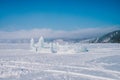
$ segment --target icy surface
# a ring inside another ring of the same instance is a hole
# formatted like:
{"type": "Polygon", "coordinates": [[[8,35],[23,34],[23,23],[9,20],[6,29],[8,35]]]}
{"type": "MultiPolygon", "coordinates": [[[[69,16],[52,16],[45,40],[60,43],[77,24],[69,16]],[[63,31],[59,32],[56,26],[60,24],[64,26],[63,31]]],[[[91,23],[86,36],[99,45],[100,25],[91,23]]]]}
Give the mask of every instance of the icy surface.
{"type": "Polygon", "coordinates": [[[31,45],[29,44],[0,44],[0,80],[120,80],[120,44],[79,44],[86,47],[90,51],[86,52],[82,52],[74,53],[69,52],[60,54],[52,53],[39,53],[31,51],[29,46],[31,45]]]}

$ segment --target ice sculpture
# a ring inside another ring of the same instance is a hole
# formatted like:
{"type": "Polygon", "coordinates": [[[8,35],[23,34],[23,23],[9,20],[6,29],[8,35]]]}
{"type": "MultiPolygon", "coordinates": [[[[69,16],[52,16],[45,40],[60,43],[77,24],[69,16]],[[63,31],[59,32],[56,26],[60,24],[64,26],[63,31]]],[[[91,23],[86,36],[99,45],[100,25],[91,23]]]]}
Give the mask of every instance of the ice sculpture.
{"type": "Polygon", "coordinates": [[[88,49],[85,47],[81,47],[81,52],[88,52],[88,49]]]}
{"type": "Polygon", "coordinates": [[[32,37],[30,41],[30,46],[33,51],[34,49],[34,39],[32,37]]]}
{"type": "Polygon", "coordinates": [[[53,53],[57,53],[58,49],[58,45],[60,44],[56,43],[51,43],[51,52],[53,53]]]}
{"type": "Polygon", "coordinates": [[[39,39],[38,44],[40,48],[44,48],[44,39],[42,35],[39,39]]]}
{"type": "Polygon", "coordinates": [[[38,53],[77,53],[84,52],[88,52],[88,49],[80,44],[81,43],[70,43],[68,44],[64,43],[66,44],[61,44],[57,42],[54,42],[54,41],[50,43],[45,42],[43,37],[42,35],[39,39],[38,43],[34,43],[34,39],[32,38],[30,42],[30,44],[32,51],[34,51],[38,53]]]}
{"type": "Polygon", "coordinates": [[[88,49],[86,47],[82,46],[78,46],[74,49],[76,53],[84,52],[88,52],[88,49]]]}
{"type": "Polygon", "coordinates": [[[33,37],[30,42],[30,45],[32,49],[33,50],[37,52],[38,52],[38,50],[44,47],[44,38],[41,36],[39,39],[38,43],[35,44],[34,41],[33,37]]]}

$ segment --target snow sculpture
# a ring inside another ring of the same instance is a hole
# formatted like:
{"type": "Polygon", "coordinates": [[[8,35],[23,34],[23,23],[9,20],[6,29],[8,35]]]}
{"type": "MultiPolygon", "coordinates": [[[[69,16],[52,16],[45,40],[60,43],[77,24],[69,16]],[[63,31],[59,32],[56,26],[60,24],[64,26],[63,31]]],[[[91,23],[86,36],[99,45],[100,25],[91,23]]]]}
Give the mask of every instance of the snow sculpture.
{"type": "Polygon", "coordinates": [[[30,41],[30,46],[33,51],[34,49],[34,39],[32,37],[30,41]]]}
{"type": "Polygon", "coordinates": [[[72,44],[74,43],[68,44],[69,43],[61,44],[63,43],[54,42],[50,43],[44,42],[44,38],[41,36],[39,39],[38,43],[34,43],[34,39],[32,37],[30,41],[30,46],[32,50],[33,51],[41,53],[77,53],[84,52],[88,52],[87,48],[77,43],[72,44]]]}
{"type": "Polygon", "coordinates": [[[38,44],[40,48],[43,48],[44,46],[44,39],[42,35],[39,39],[38,44]]]}
{"type": "Polygon", "coordinates": [[[34,39],[32,38],[30,42],[30,45],[32,50],[37,52],[38,50],[38,44],[36,44],[34,43],[34,39]]]}
{"type": "Polygon", "coordinates": [[[81,47],[81,52],[88,52],[88,49],[85,47],[81,47]]]}
{"type": "Polygon", "coordinates": [[[57,53],[58,51],[58,45],[60,44],[56,43],[51,43],[51,52],[53,53],[57,53]]]}
{"type": "Polygon", "coordinates": [[[38,51],[38,50],[44,47],[44,38],[41,36],[39,39],[38,43],[35,44],[34,41],[33,37],[30,42],[30,45],[33,51],[34,49],[37,53],[38,51]]]}
{"type": "Polygon", "coordinates": [[[74,51],[78,53],[83,52],[88,52],[88,49],[85,47],[81,46],[77,46],[74,50],[76,50],[74,51]]]}

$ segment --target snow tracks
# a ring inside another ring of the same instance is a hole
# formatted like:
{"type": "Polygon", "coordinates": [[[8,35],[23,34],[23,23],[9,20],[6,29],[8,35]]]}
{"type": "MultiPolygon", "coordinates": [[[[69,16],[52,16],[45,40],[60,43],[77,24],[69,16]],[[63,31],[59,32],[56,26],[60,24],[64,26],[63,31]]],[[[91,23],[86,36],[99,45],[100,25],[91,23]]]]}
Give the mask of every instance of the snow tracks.
{"type": "MultiPolygon", "coordinates": [[[[109,70],[96,68],[86,67],[77,66],[63,65],[59,65],[47,64],[36,62],[32,62],[16,61],[7,61],[1,60],[0,63],[0,79],[10,78],[14,78],[19,80],[23,79],[20,77],[23,76],[21,77],[30,76],[30,74],[37,74],[37,76],[33,77],[33,76],[29,79],[32,80],[30,79],[35,80],[50,80],[48,79],[57,80],[55,79],[60,80],[81,80],[79,79],[84,80],[120,80],[120,72],[116,71],[109,70]],[[47,78],[45,77],[48,76],[47,78]],[[39,78],[41,79],[38,79],[39,78]]],[[[25,78],[28,79],[30,78],[25,78]]]]}

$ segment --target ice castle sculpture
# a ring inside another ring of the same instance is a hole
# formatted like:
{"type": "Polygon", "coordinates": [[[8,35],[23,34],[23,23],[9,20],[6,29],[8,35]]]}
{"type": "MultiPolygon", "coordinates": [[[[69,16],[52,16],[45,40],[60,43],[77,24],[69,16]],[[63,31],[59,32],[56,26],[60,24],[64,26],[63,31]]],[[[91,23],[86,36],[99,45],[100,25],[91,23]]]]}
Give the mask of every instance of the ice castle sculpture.
{"type": "Polygon", "coordinates": [[[42,35],[39,39],[38,43],[35,43],[33,37],[30,42],[30,46],[32,50],[33,51],[41,53],[77,53],[84,52],[88,52],[87,48],[74,43],[75,44],[61,44],[57,42],[53,42],[49,43],[45,42],[43,37],[42,35]]]}

